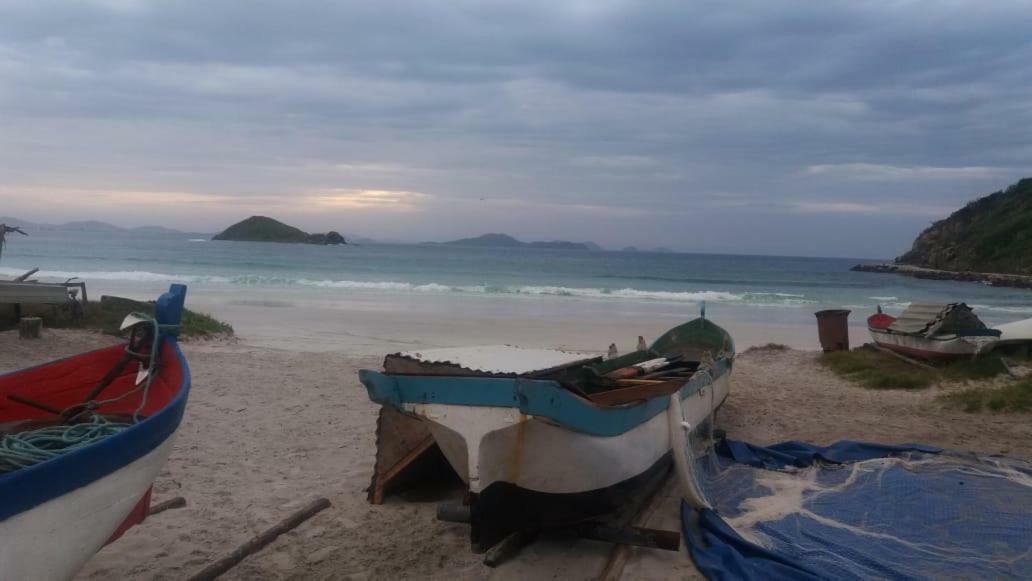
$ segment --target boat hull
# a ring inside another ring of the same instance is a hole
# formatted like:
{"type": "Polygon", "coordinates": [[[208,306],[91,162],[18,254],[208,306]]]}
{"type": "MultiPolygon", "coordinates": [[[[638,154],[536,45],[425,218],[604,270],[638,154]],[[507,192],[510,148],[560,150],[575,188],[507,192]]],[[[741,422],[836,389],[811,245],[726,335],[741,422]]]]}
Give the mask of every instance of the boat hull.
{"type": "MultiPolygon", "coordinates": [[[[4,429],[17,433],[29,422],[42,421],[53,423],[52,412],[40,405],[27,405],[18,399],[38,402],[63,411],[89,400],[97,402],[98,413],[111,418],[135,418],[124,429],[37,463],[0,473],[0,578],[4,581],[44,581],[70,579],[100,548],[146,517],[152,485],[169,455],[184,412],[190,385],[189,368],[174,336],[162,332],[154,342],[160,350],[151,360],[152,374],[146,385],[137,381],[139,365],[127,364],[125,345],[117,345],[0,375],[0,420],[4,429]],[[103,399],[97,400],[96,385],[103,385],[103,399]]],[[[154,327],[178,325],[187,288],[175,285],[156,301],[154,327]]]]}
{"type": "MultiPolygon", "coordinates": [[[[671,438],[667,413],[660,413],[619,434],[597,435],[570,429],[550,419],[526,415],[516,408],[471,406],[447,404],[403,404],[402,410],[424,421],[445,457],[459,476],[467,483],[473,500],[471,512],[471,539],[484,550],[514,531],[560,527],[609,513],[626,503],[656,471],[665,470],[670,464],[671,438]]],[[[684,420],[696,428],[710,420],[729,393],[729,371],[695,390],[686,392],[680,399],[684,420]]]]}
{"type": "Polygon", "coordinates": [[[991,350],[998,343],[998,338],[993,336],[965,336],[955,335],[926,337],[892,332],[885,330],[869,328],[873,341],[880,346],[908,356],[931,360],[952,360],[976,357],[991,350]]]}
{"type": "Polygon", "coordinates": [[[170,437],[151,452],[118,470],[82,487],[0,522],[0,561],[5,581],[42,581],[70,579],[89,559],[107,543],[146,495],[169,455],[174,439],[170,437]]]}

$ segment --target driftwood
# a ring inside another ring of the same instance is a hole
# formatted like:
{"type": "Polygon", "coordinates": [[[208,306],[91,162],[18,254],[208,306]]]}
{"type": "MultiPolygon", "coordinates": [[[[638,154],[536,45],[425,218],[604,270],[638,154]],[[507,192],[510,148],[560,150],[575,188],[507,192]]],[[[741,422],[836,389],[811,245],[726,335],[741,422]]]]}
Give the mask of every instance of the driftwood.
{"type": "Polygon", "coordinates": [[[14,279],[15,282],[24,282],[30,277],[34,274],[40,270],[36,267],[19,276],[14,279]]]}
{"type": "Polygon", "coordinates": [[[148,516],[152,516],[170,509],[175,509],[185,507],[187,503],[184,497],[176,497],[151,506],[148,512],[148,516]]]}
{"type": "Polygon", "coordinates": [[[38,339],[41,337],[42,327],[42,319],[39,317],[22,317],[19,321],[19,337],[22,339],[38,339]]]}
{"type": "Polygon", "coordinates": [[[281,535],[295,528],[316,514],[332,505],[327,498],[318,498],[290,516],[247,542],[225,557],[213,563],[198,573],[190,577],[188,581],[209,581],[217,578],[241,562],[248,556],[257,552],[275,540],[281,535]]]}

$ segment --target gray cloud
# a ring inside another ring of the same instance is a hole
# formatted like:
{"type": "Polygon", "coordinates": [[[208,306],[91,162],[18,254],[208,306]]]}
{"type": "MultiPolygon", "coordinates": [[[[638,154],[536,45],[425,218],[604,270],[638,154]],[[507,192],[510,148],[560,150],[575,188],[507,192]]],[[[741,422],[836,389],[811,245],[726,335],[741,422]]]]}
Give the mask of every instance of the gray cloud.
{"type": "Polygon", "coordinates": [[[38,191],[134,192],[139,204],[114,210],[124,222],[176,222],[214,228],[245,213],[271,208],[316,226],[332,225],[389,238],[439,238],[505,228],[527,237],[594,239],[611,244],[662,244],[688,250],[889,256],[899,253],[932,216],[1029,174],[1032,73],[1032,38],[1026,33],[1032,5],[1020,3],[943,2],[521,2],[379,3],[214,1],[201,3],[118,0],[58,3],[11,0],[0,5],[0,192],[10,207],[25,214],[111,212],[105,208],[65,206],[41,208],[38,191]],[[417,192],[398,213],[381,204],[316,211],[304,205],[328,190],[417,192]],[[189,202],[198,196],[221,200],[192,216],[189,202]]]}

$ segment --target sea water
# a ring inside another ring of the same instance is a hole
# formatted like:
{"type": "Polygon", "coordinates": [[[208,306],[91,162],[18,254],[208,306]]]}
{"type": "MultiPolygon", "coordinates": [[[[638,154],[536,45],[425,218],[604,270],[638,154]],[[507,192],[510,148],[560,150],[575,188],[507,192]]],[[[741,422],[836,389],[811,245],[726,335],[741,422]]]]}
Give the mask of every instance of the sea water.
{"type": "Polygon", "coordinates": [[[855,325],[881,305],[889,314],[898,312],[911,302],[968,302],[989,325],[1032,317],[1032,291],[964,282],[920,280],[896,275],[854,272],[849,268],[863,259],[461,247],[437,245],[374,244],[339,246],[211,241],[206,237],[170,234],[104,233],[41,231],[26,237],[10,235],[0,263],[0,277],[11,277],[38,266],[42,280],[63,280],[72,276],[87,281],[91,295],[118,294],[140,298],[152,297],[171,282],[187,282],[193,299],[209,304],[218,315],[220,301],[270,307],[345,302],[388,311],[392,304],[404,305],[412,313],[424,308],[456,317],[479,313],[545,317],[582,313],[586,316],[692,318],[704,302],[711,319],[754,324],[813,325],[813,311],[829,308],[851,308],[855,325]]]}

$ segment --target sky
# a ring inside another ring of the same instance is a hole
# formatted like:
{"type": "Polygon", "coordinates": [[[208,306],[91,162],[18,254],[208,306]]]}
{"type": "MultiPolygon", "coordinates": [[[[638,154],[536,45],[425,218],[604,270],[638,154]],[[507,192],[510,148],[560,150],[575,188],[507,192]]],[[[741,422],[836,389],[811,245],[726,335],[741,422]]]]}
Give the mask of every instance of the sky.
{"type": "Polygon", "coordinates": [[[75,1],[1,0],[0,5],[0,214],[46,223],[95,218],[126,226],[150,224],[213,232],[252,214],[269,215],[311,231],[333,229],[384,241],[441,240],[502,231],[524,239],[591,240],[611,248],[664,246],[683,251],[890,258],[904,252],[920,230],[971,200],[1032,174],[1032,3],[1025,1],[621,1],[599,0],[396,2],[209,0],[203,2],[124,0],[75,1]]]}

